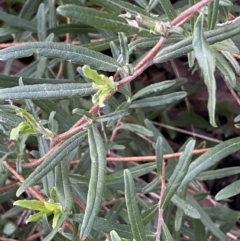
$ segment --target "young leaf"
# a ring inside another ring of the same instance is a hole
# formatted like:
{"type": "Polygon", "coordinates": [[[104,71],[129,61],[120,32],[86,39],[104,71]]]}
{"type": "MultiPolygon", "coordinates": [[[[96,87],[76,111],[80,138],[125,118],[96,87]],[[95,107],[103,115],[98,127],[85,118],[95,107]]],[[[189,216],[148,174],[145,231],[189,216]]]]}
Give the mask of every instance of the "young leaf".
{"type": "Polygon", "coordinates": [[[53,210],[49,210],[43,201],[35,200],[18,200],[14,202],[13,205],[16,205],[21,207],[30,209],[38,211],[42,211],[46,212],[51,211],[53,210]]]}
{"type": "Polygon", "coordinates": [[[115,230],[114,230],[110,232],[111,241],[121,241],[121,238],[120,238],[115,230]]]}
{"type": "Polygon", "coordinates": [[[95,89],[99,90],[98,91],[93,97],[93,103],[94,103],[98,102],[100,107],[104,107],[104,103],[103,103],[106,97],[109,93],[110,92],[116,89],[116,84],[113,79],[113,77],[108,77],[104,75],[99,75],[97,72],[97,71],[91,69],[89,66],[85,65],[82,69],[84,76],[93,80],[95,83],[92,84],[92,88],[95,89]]]}
{"type": "Polygon", "coordinates": [[[207,87],[209,96],[208,99],[208,110],[209,114],[210,122],[213,127],[217,127],[217,125],[215,119],[215,113],[216,99],[215,95],[216,89],[216,84],[214,75],[215,67],[215,61],[213,49],[210,47],[204,35],[203,28],[203,21],[204,17],[203,14],[200,14],[195,24],[193,38],[193,47],[195,54],[196,58],[201,69],[204,77],[204,81],[207,87]]]}
{"type": "Polygon", "coordinates": [[[80,239],[83,240],[88,236],[93,226],[95,219],[97,216],[101,206],[101,201],[103,194],[105,186],[106,159],[106,156],[104,144],[100,134],[96,126],[92,124],[91,128],[88,129],[88,138],[91,160],[91,174],[89,184],[89,188],[87,196],[87,200],[86,209],[84,217],[81,228],[81,232],[80,239]]]}
{"type": "Polygon", "coordinates": [[[195,144],[195,140],[190,140],[185,147],[182,155],[180,156],[179,161],[172,174],[169,179],[168,184],[163,196],[160,207],[163,211],[165,209],[168,203],[172,197],[176,192],[182,181],[186,175],[187,171],[188,171],[188,167],[191,161],[192,153],[194,149],[195,144]]]}
{"type": "Polygon", "coordinates": [[[135,187],[132,175],[130,171],[126,169],[127,170],[124,170],[125,193],[126,203],[128,214],[129,220],[134,238],[135,240],[142,241],[147,241],[146,233],[143,224],[138,205],[136,198],[136,194],[135,187]]]}
{"type": "Polygon", "coordinates": [[[69,178],[68,168],[68,164],[66,160],[63,161],[62,161],[58,169],[58,176],[60,176],[57,181],[61,181],[61,186],[63,193],[61,193],[57,190],[59,197],[61,194],[64,201],[63,203],[62,203],[60,211],[56,212],[54,212],[53,223],[53,230],[42,240],[45,241],[52,241],[55,235],[59,230],[59,229],[70,214],[72,210],[73,204],[73,196],[71,184],[69,178]]]}
{"type": "Polygon", "coordinates": [[[215,200],[219,201],[236,195],[240,193],[240,180],[238,180],[225,187],[220,191],[219,191],[215,197],[215,200]]]}
{"type": "Polygon", "coordinates": [[[66,44],[50,42],[33,42],[31,43],[25,43],[21,45],[17,46],[10,47],[2,50],[0,50],[0,60],[4,60],[20,58],[31,56],[35,53],[39,54],[41,56],[52,58],[58,58],[62,59],[79,64],[86,64],[96,69],[108,71],[113,72],[117,70],[118,68],[122,67],[117,61],[110,57],[100,53],[83,47],[66,44]]]}

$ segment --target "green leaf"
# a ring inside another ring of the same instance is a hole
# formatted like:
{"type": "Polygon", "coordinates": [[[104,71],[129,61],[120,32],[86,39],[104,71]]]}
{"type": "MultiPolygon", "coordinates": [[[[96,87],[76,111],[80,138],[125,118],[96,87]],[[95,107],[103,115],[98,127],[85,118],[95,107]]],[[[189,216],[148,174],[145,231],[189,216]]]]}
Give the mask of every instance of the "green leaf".
{"type": "Polygon", "coordinates": [[[83,221],[81,228],[81,232],[80,239],[83,240],[88,236],[93,226],[94,221],[97,216],[101,206],[101,202],[105,186],[106,161],[106,156],[104,144],[101,136],[96,126],[92,124],[91,128],[88,129],[88,138],[91,160],[91,174],[89,184],[89,188],[87,196],[87,200],[86,209],[83,221]]]}
{"type": "Polygon", "coordinates": [[[146,128],[146,127],[135,124],[125,123],[124,123],[118,128],[121,129],[131,131],[135,133],[140,134],[145,136],[149,136],[149,137],[153,136],[153,133],[146,128]]]}
{"type": "Polygon", "coordinates": [[[44,3],[41,3],[39,6],[37,14],[37,23],[38,39],[40,41],[45,41],[47,37],[46,30],[46,21],[45,8],[44,3]]]}
{"type": "Polygon", "coordinates": [[[215,0],[209,4],[208,7],[208,30],[213,30],[215,27],[217,21],[219,6],[219,0],[215,0]]]}
{"type": "Polygon", "coordinates": [[[240,180],[238,180],[234,182],[224,188],[220,191],[219,191],[215,197],[215,200],[219,201],[236,195],[240,193],[240,180]]]}
{"type": "Polygon", "coordinates": [[[166,81],[162,82],[149,85],[147,87],[143,88],[131,97],[132,101],[140,97],[151,94],[151,93],[155,93],[156,92],[161,91],[170,87],[171,86],[172,86],[177,82],[174,80],[169,80],[171,81],[166,81]]]}
{"type": "Polygon", "coordinates": [[[15,205],[25,208],[31,209],[33,210],[47,212],[52,210],[49,210],[43,201],[35,200],[18,200],[13,203],[13,205],[15,205]]]}
{"type": "Polygon", "coordinates": [[[19,86],[10,88],[0,89],[0,99],[4,100],[5,99],[36,99],[57,98],[71,98],[74,96],[88,96],[94,94],[96,91],[92,88],[90,84],[78,84],[70,83],[68,84],[45,84],[31,85],[19,86]]]}
{"type": "Polygon", "coordinates": [[[32,21],[29,21],[11,14],[6,13],[5,11],[1,10],[0,13],[0,20],[1,20],[6,23],[10,25],[11,26],[19,28],[23,30],[27,30],[32,32],[36,32],[37,28],[36,26],[36,22],[32,21]]]}
{"type": "Polygon", "coordinates": [[[91,0],[91,2],[95,2],[94,3],[104,7],[105,8],[117,13],[122,12],[120,11],[124,10],[127,12],[132,13],[138,15],[144,15],[150,17],[151,15],[151,14],[147,12],[143,9],[139,7],[136,5],[129,3],[125,1],[117,0],[111,1],[113,0],[91,0]]]}
{"type": "Polygon", "coordinates": [[[207,227],[210,232],[220,240],[223,241],[227,241],[229,240],[225,234],[217,227],[208,215],[203,209],[196,201],[191,195],[188,195],[187,202],[188,200],[189,204],[199,212],[201,217],[200,216],[200,220],[205,227],[207,227]]]}
{"type": "Polygon", "coordinates": [[[116,16],[116,14],[112,14],[108,12],[106,12],[100,11],[85,7],[81,7],[74,5],[69,4],[67,5],[63,5],[57,8],[57,12],[62,15],[66,17],[68,17],[76,21],[85,23],[95,27],[96,28],[102,28],[116,32],[123,32],[131,34],[136,34],[148,36],[152,36],[152,35],[149,30],[141,28],[137,28],[129,25],[123,18],[116,16]]]}
{"type": "Polygon", "coordinates": [[[187,183],[191,181],[200,173],[210,168],[210,167],[215,165],[221,160],[225,157],[239,150],[240,148],[240,137],[238,137],[223,142],[219,144],[214,147],[209,151],[203,154],[192,162],[189,167],[188,173],[187,173],[180,186],[179,189],[186,185],[187,183]]]}
{"type": "Polygon", "coordinates": [[[234,88],[236,85],[236,77],[234,72],[227,61],[226,60],[223,56],[216,51],[213,52],[215,52],[216,62],[216,66],[222,73],[225,77],[226,81],[234,88]]]}
{"type": "Polygon", "coordinates": [[[195,56],[202,71],[204,78],[205,85],[207,86],[209,96],[208,99],[208,110],[209,114],[210,122],[213,127],[217,127],[216,120],[215,122],[215,118],[216,96],[215,98],[216,90],[216,84],[214,75],[215,67],[215,61],[213,49],[210,47],[204,35],[203,28],[203,22],[204,18],[203,14],[200,14],[195,24],[193,36],[193,47],[195,54],[195,56]]]}
{"type": "Polygon", "coordinates": [[[180,100],[185,97],[186,97],[187,93],[183,91],[179,91],[181,92],[176,92],[160,96],[151,97],[142,99],[140,100],[134,101],[130,104],[130,108],[142,108],[159,106],[163,106],[174,102],[180,100]]]}
{"type": "Polygon", "coordinates": [[[114,230],[110,232],[111,241],[121,241],[121,238],[120,238],[115,230],[114,230]]]}
{"type": "Polygon", "coordinates": [[[162,224],[162,229],[163,233],[162,238],[163,241],[174,241],[174,240],[168,228],[164,222],[162,224]]]}
{"type": "Polygon", "coordinates": [[[135,187],[132,175],[130,171],[126,169],[127,170],[124,170],[125,193],[126,203],[128,214],[129,220],[134,238],[135,240],[142,241],[147,241],[146,233],[145,230],[140,213],[138,206],[138,204],[136,198],[136,194],[135,187]]]}
{"type": "Polygon", "coordinates": [[[175,194],[174,194],[171,199],[172,202],[178,207],[182,210],[183,210],[184,214],[190,217],[195,219],[199,219],[201,217],[199,212],[184,200],[175,194]]]}
{"type": "Polygon", "coordinates": [[[157,150],[155,150],[156,154],[156,163],[157,171],[160,176],[162,175],[162,164],[164,160],[163,159],[164,150],[163,146],[163,142],[164,142],[162,137],[160,135],[157,140],[155,149],[157,150]]]}
{"type": "Polygon", "coordinates": [[[94,103],[98,102],[100,107],[104,107],[104,103],[103,103],[107,95],[112,91],[116,89],[116,84],[114,81],[112,76],[110,77],[106,77],[108,76],[98,74],[97,71],[91,69],[89,66],[85,65],[82,69],[84,76],[93,80],[95,83],[92,84],[92,88],[95,89],[99,90],[98,91],[93,97],[93,103],[94,103]]]}
{"type": "MultiPolygon", "coordinates": [[[[93,229],[98,231],[103,232],[109,233],[110,232],[114,229],[121,237],[125,238],[132,239],[133,237],[130,226],[125,224],[117,223],[113,222],[109,219],[107,219],[100,217],[96,217],[93,224],[93,229]]],[[[82,224],[84,216],[84,214],[75,214],[71,215],[71,217],[73,220],[81,224],[82,224]]]]}
{"type": "Polygon", "coordinates": [[[98,122],[113,121],[121,118],[130,114],[128,110],[117,110],[113,112],[106,115],[100,116],[95,119],[98,122]]]}
{"type": "Polygon", "coordinates": [[[129,55],[128,40],[127,36],[123,33],[119,32],[121,33],[118,33],[119,40],[120,44],[121,55],[123,60],[123,64],[126,66],[128,63],[129,65],[129,55]]]}
{"type": "Polygon", "coordinates": [[[199,174],[196,178],[196,180],[212,180],[221,178],[226,177],[233,175],[239,174],[240,172],[240,168],[239,166],[235,166],[235,167],[224,168],[213,170],[203,172],[199,174]]]}
{"type": "MultiPolygon", "coordinates": [[[[71,80],[61,79],[57,79],[33,78],[21,77],[23,82],[25,86],[26,85],[43,84],[58,84],[69,83],[73,82],[71,80]]],[[[20,77],[16,76],[10,76],[2,74],[0,74],[0,87],[8,88],[10,87],[14,87],[19,85],[19,79],[20,77]]]]}
{"type": "MultiPolygon", "coordinates": [[[[138,177],[146,174],[150,172],[156,168],[156,164],[154,163],[146,163],[144,164],[143,164],[129,168],[129,172],[130,170],[133,177],[138,177]]],[[[106,180],[107,184],[113,184],[121,182],[123,182],[124,175],[124,171],[122,170],[108,175],[107,174],[106,180]]]]}
{"type": "Polygon", "coordinates": [[[59,189],[57,191],[59,196],[62,195],[63,199],[64,197],[64,201],[60,207],[58,211],[57,209],[54,213],[53,221],[52,225],[53,229],[43,240],[44,241],[49,241],[53,240],[54,237],[61,227],[63,223],[71,213],[73,205],[73,194],[71,184],[69,179],[68,166],[66,159],[65,160],[61,162],[61,164],[57,167],[58,171],[58,178],[59,176],[61,177],[57,179],[57,181],[61,181],[61,186],[63,193],[60,193],[59,189]]]}
{"type": "MultiPolygon", "coordinates": [[[[162,63],[181,56],[185,55],[193,50],[193,46],[192,43],[193,37],[189,37],[185,39],[162,49],[163,50],[159,51],[155,58],[154,57],[153,63],[162,63]]],[[[217,42],[219,42],[237,35],[240,33],[239,25],[240,23],[240,19],[237,19],[237,20],[228,25],[221,27],[211,31],[205,32],[204,35],[209,44],[213,44],[217,42]]]]}
{"type": "Polygon", "coordinates": [[[69,152],[76,148],[77,147],[83,142],[86,137],[86,131],[82,131],[69,138],[69,139],[65,141],[62,145],[57,148],[38,166],[36,168],[28,177],[19,188],[16,194],[16,196],[18,196],[22,194],[27,188],[36,183],[49,172],[61,161],[65,158],[65,156],[69,154],[69,152]]]}
{"type": "Polygon", "coordinates": [[[164,11],[168,17],[170,21],[171,20],[172,21],[173,19],[177,17],[177,15],[176,11],[170,1],[171,0],[159,0],[159,2],[161,5],[164,11]]]}
{"type": "Polygon", "coordinates": [[[18,140],[20,135],[32,135],[39,134],[39,131],[38,130],[34,130],[30,124],[26,122],[21,122],[17,127],[13,128],[12,129],[10,135],[10,139],[13,140],[18,140]]]}
{"type": "Polygon", "coordinates": [[[168,203],[173,196],[176,192],[182,181],[186,175],[187,171],[188,173],[188,168],[191,161],[191,159],[195,144],[195,140],[190,140],[185,147],[183,152],[179,159],[178,163],[175,168],[171,176],[170,176],[166,190],[164,191],[164,195],[163,195],[160,207],[163,211],[165,209],[168,203]]]}
{"type": "Polygon", "coordinates": [[[50,42],[34,42],[30,43],[25,43],[21,45],[17,46],[10,47],[2,50],[0,50],[0,60],[4,60],[20,58],[31,56],[35,53],[39,54],[41,56],[52,58],[58,58],[62,59],[79,64],[86,64],[96,69],[108,71],[113,72],[117,70],[118,68],[122,67],[117,61],[112,58],[95,51],[88,49],[83,47],[66,44],[50,42]]]}
{"type": "Polygon", "coordinates": [[[43,218],[43,216],[47,215],[47,216],[52,214],[52,212],[48,211],[50,212],[47,212],[41,211],[36,213],[32,215],[31,215],[26,219],[25,223],[28,224],[30,222],[36,222],[41,219],[43,218]]]}

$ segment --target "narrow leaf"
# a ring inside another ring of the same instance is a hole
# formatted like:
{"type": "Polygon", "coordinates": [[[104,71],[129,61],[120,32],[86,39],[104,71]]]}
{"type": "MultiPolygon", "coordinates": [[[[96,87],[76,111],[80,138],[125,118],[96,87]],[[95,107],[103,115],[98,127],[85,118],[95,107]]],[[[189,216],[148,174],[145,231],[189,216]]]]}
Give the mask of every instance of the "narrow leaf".
{"type": "Polygon", "coordinates": [[[208,7],[208,30],[213,30],[215,27],[217,21],[219,6],[219,0],[215,0],[211,2],[208,7]]]}
{"type": "Polygon", "coordinates": [[[135,94],[131,97],[132,101],[140,97],[151,94],[151,93],[155,93],[162,90],[166,89],[175,84],[177,82],[174,80],[168,80],[170,81],[166,81],[159,83],[152,84],[147,86],[148,87],[143,88],[135,94]]]}
{"type": "Polygon", "coordinates": [[[131,26],[122,18],[108,12],[105,12],[92,9],[91,8],[81,7],[74,5],[69,4],[67,5],[63,5],[57,8],[57,12],[62,15],[66,17],[69,17],[76,21],[81,22],[88,24],[97,28],[102,28],[116,32],[123,32],[131,34],[135,34],[137,33],[141,35],[150,36],[154,35],[152,34],[151,34],[149,30],[132,26],[131,26]]]}
{"type": "Polygon", "coordinates": [[[88,138],[91,160],[91,174],[89,184],[89,188],[87,196],[87,200],[86,209],[83,221],[81,228],[81,232],[80,239],[83,240],[88,236],[93,226],[95,219],[97,216],[101,206],[101,202],[105,186],[106,159],[106,156],[104,144],[100,134],[96,126],[93,123],[92,126],[88,131],[88,138]]]}
{"type": "Polygon", "coordinates": [[[183,152],[179,159],[179,161],[172,174],[169,179],[168,184],[163,196],[160,207],[163,211],[165,209],[168,203],[175,193],[180,185],[186,174],[188,170],[188,167],[191,161],[192,153],[194,149],[195,144],[195,140],[190,140],[185,147],[183,152]]]}
{"type": "Polygon", "coordinates": [[[180,100],[186,96],[187,94],[186,92],[182,91],[178,92],[176,92],[160,96],[145,98],[140,100],[134,101],[130,104],[130,108],[142,108],[159,106],[163,106],[174,102],[180,100]]]}
{"type": "Polygon", "coordinates": [[[60,146],[57,148],[38,166],[37,167],[28,177],[19,188],[16,194],[16,196],[18,196],[22,194],[27,188],[36,183],[49,172],[62,160],[63,160],[68,153],[77,147],[83,142],[86,137],[86,131],[83,131],[78,133],[71,137],[67,140],[60,146]]]}
{"type": "Polygon", "coordinates": [[[136,198],[136,193],[133,178],[130,171],[126,169],[125,171],[124,169],[124,175],[126,202],[129,220],[134,238],[135,240],[142,241],[147,241],[147,239],[144,226],[142,220],[138,206],[138,204],[136,198]]]}
{"type": "Polygon", "coordinates": [[[200,217],[200,216],[199,212],[184,200],[175,194],[174,194],[172,198],[171,199],[172,202],[178,207],[183,210],[184,214],[195,219],[199,219],[200,217]]]}
{"type": "Polygon", "coordinates": [[[234,72],[229,64],[223,56],[216,51],[215,52],[216,62],[216,66],[222,73],[225,77],[225,80],[234,88],[236,85],[236,77],[234,72]]]}
{"type": "Polygon", "coordinates": [[[240,148],[240,137],[238,137],[223,142],[219,144],[214,147],[209,151],[203,154],[195,160],[190,164],[188,172],[182,182],[179,188],[179,189],[186,185],[187,183],[191,181],[200,173],[210,168],[210,167],[215,165],[221,160],[225,157],[239,150],[240,148]]]}
{"type": "Polygon", "coordinates": [[[169,1],[171,0],[159,0],[159,2],[161,5],[163,9],[167,16],[168,16],[169,20],[172,20],[177,17],[177,15],[176,11],[173,6],[171,2],[169,1]]]}
{"type": "Polygon", "coordinates": [[[240,193],[240,180],[238,180],[234,182],[227,186],[217,193],[216,198],[215,196],[215,200],[219,201],[220,200],[228,198],[236,195],[240,193]]]}
{"type": "Polygon", "coordinates": [[[157,171],[160,176],[162,175],[162,170],[163,156],[164,152],[163,143],[164,142],[162,137],[160,135],[157,140],[155,150],[156,148],[156,163],[157,171]]]}
{"type": "Polygon", "coordinates": [[[64,162],[61,162],[59,170],[61,172],[60,174],[62,178],[61,178],[63,190],[64,203],[62,203],[63,210],[60,211],[62,212],[54,213],[54,216],[55,220],[53,220],[53,230],[42,240],[45,241],[49,241],[53,240],[54,237],[61,227],[63,223],[67,218],[70,214],[72,210],[73,204],[73,194],[71,184],[69,179],[68,166],[66,160],[62,161],[64,162]],[[61,213],[61,217],[60,215],[61,213]]]}
{"type": "Polygon", "coordinates": [[[153,133],[146,128],[146,127],[135,124],[125,123],[123,124],[118,128],[121,129],[122,129],[134,132],[135,133],[141,134],[145,136],[153,136],[153,133]]]}
{"type": "Polygon", "coordinates": [[[105,8],[118,13],[124,10],[127,12],[137,14],[135,15],[141,14],[139,15],[144,15],[150,17],[151,15],[143,9],[139,7],[136,5],[129,3],[125,1],[119,0],[113,0],[115,1],[109,0],[91,0],[91,2],[95,2],[94,3],[104,7],[105,8]]]}
{"type": "Polygon", "coordinates": [[[215,60],[214,53],[212,49],[209,45],[204,35],[203,28],[203,14],[200,14],[195,24],[193,38],[193,47],[195,54],[196,58],[201,69],[204,77],[204,81],[207,87],[209,96],[208,99],[208,110],[209,114],[210,122],[213,127],[217,127],[217,125],[215,121],[215,117],[216,97],[215,98],[216,90],[216,84],[214,75],[215,67],[215,60]]]}
{"type": "Polygon", "coordinates": [[[213,180],[238,174],[240,173],[240,167],[238,166],[234,166],[236,167],[222,168],[214,170],[206,171],[199,174],[196,178],[196,180],[213,180]]]}
{"type": "Polygon", "coordinates": [[[35,53],[39,54],[41,56],[52,58],[58,58],[62,59],[79,64],[85,64],[89,65],[95,69],[103,70],[112,72],[116,71],[120,67],[122,67],[117,61],[110,57],[100,53],[83,47],[66,44],[50,42],[34,42],[30,43],[25,43],[21,45],[17,46],[10,47],[2,50],[0,50],[0,60],[4,60],[20,58],[31,56],[35,53]]]}
{"type": "Polygon", "coordinates": [[[46,212],[51,211],[45,206],[44,202],[37,200],[18,200],[13,203],[13,205],[16,205],[21,207],[30,209],[38,211],[42,211],[46,212]]]}
{"type": "Polygon", "coordinates": [[[207,213],[204,210],[196,201],[191,195],[188,195],[187,201],[189,202],[191,206],[197,210],[200,214],[200,220],[205,227],[207,227],[210,232],[220,240],[223,241],[227,241],[229,240],[227,236],[219,229],[211,219],[207,213]]]}
{"type": "Polygon", "coordinates": [[[4,100],[5,99],[36,99],[57,98],[71,98],[74,96],[88,96],[93,94],[97,91],[92,88],[91,84],[78,84],[70,83],[68,84],[46,84],[30,85],[18,86],[10,88],[0,89],[0,99],[4,100]]]}

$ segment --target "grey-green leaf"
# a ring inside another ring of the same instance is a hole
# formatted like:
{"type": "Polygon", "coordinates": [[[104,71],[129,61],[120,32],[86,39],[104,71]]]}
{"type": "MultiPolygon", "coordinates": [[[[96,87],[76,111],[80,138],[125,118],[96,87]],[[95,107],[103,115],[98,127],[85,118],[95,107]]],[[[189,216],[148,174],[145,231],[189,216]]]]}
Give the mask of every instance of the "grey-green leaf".
{"type": "Polygon", "coordinates": [[[192,153],[194,149],[195,144],[195,140],[190,140],[185,147],[183,153],[180,157],[178,163],[175,168],[172,174],[169,179],[168,184],[163,196],[161,203],[160,208],[164,210],[172,197],[176,192],[181,183],[185,176],[188,170],[188,167],[191,161],[192,153]]]}
{"type": "Polygon", "coordinates": [[[95,219],[97,216],[101,206],[101,202],[105,186],[106,161],[106,157],[105,148],[102,138],[96,126],[92,124],[91,128],[88,129],[88,138],[91,160],[91,174],[89,184],[89,188],[87,196],[87,200],[86,209],[83,221],[81,228],[81,232],[80,239],[83,240],[88,236],[93,226],[95,219]]]}
{"type": "Polygon", "coordinates": [[[217,125],[215,119],[215,115],[216,99],[215,95],[216,89],[216,84],[214,75],[215,67],[215,59],[213,50],[209,45],[204,35],[203,28],[203,14],[200,14],[195,24],[193,36],[193,47],[195,54],[195,56],[202,71],[204,77],[204,81],[207,87],[209,96],[208,99],[208,110],[209,114],[210,122],[213,127],[217,127],[217,125]]]}
{"type": "Polygon", "coordinates": [[[100,53],[83,47],[66,44],[50,42],[34,42],[30,43],[25,43],[21,45],[17,46],[10,47],[2,50],[0,50],[0,60],[4,60],[20,58],[31,56],[35,53],[39,54],[41,56],[53,58],[58,58],[62,59],[79,64],[85,64],[90,66],[95,69],[103,70],[113,72],[117,70],[118,68],[122,67],[117,61],[110,57],[100,53]]]}
{"type": "Polygon", "coordinates": [[[151,97],[138,100],[134,101],[130,104],[130,108],[142,108],[159,106],[163,106],[174,102],[186,97],[187,93],[183,91],[179,91],[181,92],[176,92],[160,96],[151,97]]]}
{"type": "Polygon", "coordinates": [[[142,241],[147,241],[146,233],[140,213],[138,205],[136,198],[135,184],[134,183],[133,178],[130,171],[126,169],[124,172],[125,192],[126,203],[128,214],[129,220],[134,238],[135,240],[142,241]]]}
{"type": "Polygon", "coordinates": [[[182,210],[183,210],[184,214],[195,219],[199,219],[201,217],[199,212],[184,200],[175,194],[174,194],[172,198],[171,199],[172,202],[178,207],[182,210]]]}
{"type": "Polygon", "coordinates": [[[10,88],[0,89],[0,99],[4,100],[5,99],[34,99],[65,98],[71,98],[74,96],[88,96],[93,94],[96,93],[96,90],[92,88],[92,85],[87,83],[85,84],[81,84],[70,83],[66,84],[44,84],[32,85],[18,86],[10,88]]]}
{"type": "Polygon", "coordinates": [[[234,182],[227,186],[217,193],[216,198],[215,196],[215,200],[219,201],[220,200],[228,198],[236,195],[240,193],[240,180],[238,180],[234,182]]]}
{"type": "Polygon", "coordinates": [[[85,7],[81,7],[74,5],[69,4],[67,5],[63,5],[57,8],[57,12],[62,15],[66,17],[69,17],[76,21],[81,22],[88,24],[97,28],[102,28],[116,32],[123,32],[131,34],[136,34],[136,33],[145,35],[146,36],[152,36],[152,35],[149,30],[141,28],[137,28],[129,25],[124,19],[124,18],[119,17],[114,14],[108,12],[98,11],[97,10],[85,7]]]}
{"type": "Polygon", "coordinates": [[[134,132],[135,133],[141,134],[145,136],[149,136],[149,137],[153,136],[153,133],[145,127],[140,125],[127,123],[123,123],[119,128],[120,129],[122,129],[134,132]]]}
{"type": "Polygon", "coordinates": [[[238,137],[223,142],[219,144],[214,147],[209,151],[203,154],[192,162],[189,167],[188,173],[187,173],[180,186],[179,189],[184,186],[189,182],[193,180],[198,174],[208,169],[212,166],[216,164],[225,157],[229,155],[234,152],[238,151],[240,148],[240,137],[238,137]]]}
{"type": "Polygon", "coordinates": [[[77,147],[83,142],[86,137],[86,131],[83,131],[78,133],[71,137],[67,140],[60,146],[57,148],[38,166],[36,168],[28,177],[24,182],[19,188],[16,194],[16,196],[18,196],[22,194],[27,188],[36,183],[50,171],[62,160],[65,158],[68,153],[77,147]]]}
{"type": "Polygon", "coordinates": [[[166,81],[162,82],[149,85],[147,87],[143,88],[131,97],[132,101],[140,97],[151,94],[151,93],[155,93],[162,90],[167,89],[169,87],[170,87],[176,83],[176,81],[174,80],[168,80],[170,81],[166,81]]]}

